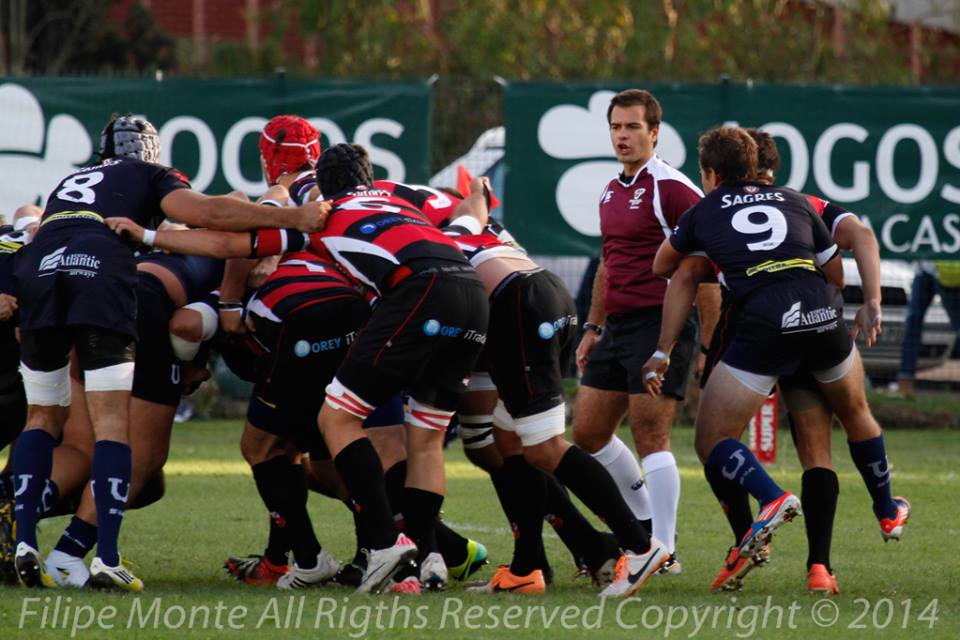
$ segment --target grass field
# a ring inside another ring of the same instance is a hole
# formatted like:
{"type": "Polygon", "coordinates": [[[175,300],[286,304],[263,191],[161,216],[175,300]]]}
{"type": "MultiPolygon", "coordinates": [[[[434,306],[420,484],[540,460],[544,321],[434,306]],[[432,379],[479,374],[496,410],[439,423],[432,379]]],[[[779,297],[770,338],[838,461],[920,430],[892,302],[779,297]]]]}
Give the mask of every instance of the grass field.
{"type": "MultiPolygon", "coordinates": [[[[960,519],[958,513],[960,433],[944,431],[890,431],[887,435],[896,492],[909,496],[915,508],[903,542],[883,544],[866,495],[839,433],[835,433],[834,450],[842,487],[832,558],[843,594],[825,602],[805,592],[805,543],[802,519],[781,530],[774,542],[772,564],[752,574],[743,593],[717,596],[707,590],[732,538],[693,454],[691,428],[677,428],[673,440],[683,479],[678,547],[684,572],[678,577],[656,577],[632,600],[601,603],[586,580],[574,580],[571,558],[548,526],[544,534],[558,581],[545,598],[467,595],[459,583],[443,594],[410,598],[361,598],[335,586],[296,594],[293,600],[272,588],[251,588],[229,580],[220,568],[226,555],[259,552],[265,540],[266,520],[250,474],[238,453],[239,422],[199,422],[176,426],[167,475],[167,494],[161,502],[145,510],[127,513],[120,546],[148,587],[140,596],[77,591],[33,592],[0,587],[0,638],[213,638],[422,637],[435,632],[446,638],[797,638],[960,638],[960,519]]],[[[450,525],[488,545],[493,563],[509,561],[511,539],[488,479],[465,460],[458,442],[447,453],[448,496],[443,515],[450,525]]],[[[341,560],[353,554],[352,522],[342,505],[314,495],[309,505],[320,541],[341,560]]],[[[776,480],[798,493],[801,474],[789,438],[781,431],[780,463],[771,468],[776,480]]],[[[42,522],[41,545],[49,551],[68,520],[59,518],[42,522]]]]}

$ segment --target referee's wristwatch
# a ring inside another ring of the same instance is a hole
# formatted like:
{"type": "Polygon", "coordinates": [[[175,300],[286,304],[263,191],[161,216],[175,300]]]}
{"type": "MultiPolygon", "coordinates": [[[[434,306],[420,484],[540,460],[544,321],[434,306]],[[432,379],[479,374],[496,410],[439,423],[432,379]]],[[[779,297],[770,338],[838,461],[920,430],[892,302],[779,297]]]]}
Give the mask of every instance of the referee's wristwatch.
{"type": "Polygon", "coordinates": [[[604,331],[604,327],[591,322],[583,322],[582,327],[585,331],[589,330],[597,334],[597,336],[602,336],[604,331]]]}

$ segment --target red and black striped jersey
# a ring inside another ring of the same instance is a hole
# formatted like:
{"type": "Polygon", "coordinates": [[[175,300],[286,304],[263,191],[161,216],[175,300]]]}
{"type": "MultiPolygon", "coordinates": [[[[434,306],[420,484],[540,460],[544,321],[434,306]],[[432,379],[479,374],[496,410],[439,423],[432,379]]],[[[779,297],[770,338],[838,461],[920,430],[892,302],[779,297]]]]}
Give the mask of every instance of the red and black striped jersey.
{"type": "Polygon", "coordinates": [[[453,265],[461,265],[467,269],[469,264],[452,239],[428,222],[425,216],[408,201],[382,189],[359,189],[340,194],[335,200],[323,231],[307,234],[292,230],[261,230],[254,233],[252,257],[261,257],[309,248],[320,253],[325,249],[352,279],[380,293],[390,288],[390,280],[397,268],[402,266],[408,269],[407,273],[417,273],[432,268],[448,268],[453,265]]]}
{"type": "Polygon", "coordinates": [[[520,257],[528,258],[525,251],[505,228],[496,221],[491,220],[480,234],[474,234],[473,230],[459,224],[452,224],[443,228],[443,232],[448,236],[454,239],[458,247],[474,268],[490,259],[499,257],[514,258],[520,257]]]}
{"type": "Polygon", "coordinates": [[[299,251],[285,254],[276,269],[253,295],[247,303],[248,312],[275,322],[282,322],[289,314],[305,307],[331,300],[348,297],[361,298],[362,294],[344,274],[333,264],[319,257],[311,251],[299,251]]]}
{"type": "Polygon", "coordinates": [[[422,212],[433,225],[439,227],[450,220],[456,207],[462,200],[456,197],[424,185],[410,185],[387,180],[377,180],[372,184],[375,189],[386,191],[408,202],[422,212]]]}

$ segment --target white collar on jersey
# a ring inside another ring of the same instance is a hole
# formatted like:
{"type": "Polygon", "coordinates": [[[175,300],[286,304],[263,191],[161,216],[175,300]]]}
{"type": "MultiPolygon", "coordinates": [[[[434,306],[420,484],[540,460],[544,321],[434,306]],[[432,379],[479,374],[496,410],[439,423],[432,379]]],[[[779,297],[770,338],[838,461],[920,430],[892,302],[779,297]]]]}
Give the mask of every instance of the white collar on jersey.
{"type": "Polygon", "coordinates": [[[618,174],[617,180],[623,187],[631,187],[636,181],[641,174],[648,171],[650,166],[656,161],[660,161],[659,156],[655,153],[628,181],[622,172],[618,174]]]}

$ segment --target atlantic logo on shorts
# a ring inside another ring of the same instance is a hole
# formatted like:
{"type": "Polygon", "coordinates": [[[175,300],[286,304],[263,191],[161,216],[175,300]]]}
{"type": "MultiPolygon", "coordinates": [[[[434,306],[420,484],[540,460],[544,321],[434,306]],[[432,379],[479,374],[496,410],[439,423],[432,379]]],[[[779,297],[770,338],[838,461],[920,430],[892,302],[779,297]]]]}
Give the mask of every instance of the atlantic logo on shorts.
{"type": "MultiPolygon", "coordinates": [[[[41,272],[48,271],[53,272],[58,268],[63,258],[66,247],[60,247],[60,248],[43,257],[40,262],[38,269],[41,272]]],[[[50,274],[42,274],[46,276],[50,274]]]]}
{"type": "MultiPolygon", "coordinates": [[[[792,305],[790,309],[782,315],[781,328],[786,329],[793,329],[803,327],[812,327],[818,329],[831,328],[834,324],[838,317],[838,311],[832,307],[823,307],[815,309],[805,313],[802,312],[802,302],[797,302],[792,305]],[[830,323],[829,327],[824,327],[825,323],[830,323]]],[[[802,331],[805,329],[798,329],[802,331]]]]}

